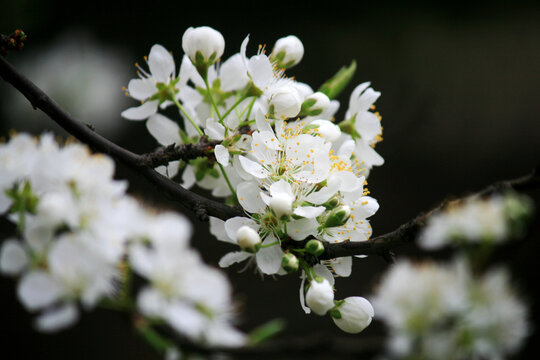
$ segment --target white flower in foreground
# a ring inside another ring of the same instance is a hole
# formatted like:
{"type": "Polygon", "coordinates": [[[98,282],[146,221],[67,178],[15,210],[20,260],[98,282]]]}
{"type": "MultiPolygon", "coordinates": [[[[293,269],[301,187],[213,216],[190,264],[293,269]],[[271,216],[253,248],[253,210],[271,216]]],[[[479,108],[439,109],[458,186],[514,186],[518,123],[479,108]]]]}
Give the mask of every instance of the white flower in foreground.
{"type": "Polygon", "coordinates": [[[17,275],[21,273],[26,267],[28,265],[29,261],[26,251],[23,246],[20,242],[14,239],[6,239],[2,244],[0,251],[0,272],[7,275],[17,275]]]}
{"type": "Polygon", "coordinates": [[[210,27],[205,26],[195,28],[191,27],[186,30],[182,38],[182,48],[195,66],[210,66],[223,55],[225,45],[225,41],[221,33],[210,27]]]}
{"type": "Polygon", "coordinates": [[[339,314],[338,316],[334,316],[335,313],[332,314],[333,321],[340,329],[348,333],[356,334],[365,329],[371,322],[374,315],[374,310],[369,301],[362,297],[347,297],[342,304],[336,307],[339,314]]]}
{"type": "Polygon", "coordinates": [[[323,278],[318,278],[311,281],[305,298],[306,304],[313,312],[321,316],[326,314],[330,309],[334,307],[334,292],[332,286],[327,279],[323,278]]]}
{"type": "Polygon", "coordinates": [[[304,54],[304,48],[302,42],[297,37],[293,35],[289,35],[289,36],[278,39],[274,46],[271,57],[273,61],[277,61],[277,66],[284,69],[289,68],[294,66],[300,62],[304,54]]]}
{"type": "Polygon", "coordinates": [[[144,102],[140,106],[127,109],[121,113],[122,117],[131,120],[142,120],[146,119],[157,112],[158,106],[168,100],[178,92],[176,85],[175,66],[174,60],[172,56],[163,46],[156,44],[151,49],[147,62],[149,69],[149,73],[139,67],[139,73],[140,79],[133,79],[129,82],[128,87],[129,95],[135,99],[144,102]]]}

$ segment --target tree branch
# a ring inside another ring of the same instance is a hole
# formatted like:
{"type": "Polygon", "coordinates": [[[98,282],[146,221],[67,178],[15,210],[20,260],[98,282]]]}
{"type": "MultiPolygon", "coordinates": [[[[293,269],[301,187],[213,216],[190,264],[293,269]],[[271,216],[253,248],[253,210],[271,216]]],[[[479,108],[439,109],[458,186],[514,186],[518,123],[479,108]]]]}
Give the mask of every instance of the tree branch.
{"type": "Polygon", "coordinates": [[[339,243],[325,244],[325,252],[317,259],[322,260],[326,260],[340,257],[356,255],[379,255],[389,262],[393,262],[393,255],[392,250],[398,247],[414,241],[421,228],[425,226],[427,220],[430,216],[446,207],[450,202],[454,203],[463,201],[470,197],[481,196],[486,196],[496,192],[512,189],[519,191],[523,191],[540,187],[540,178],[537,167],[529,174],[515,179],[504,181],[500,181],[492,184],[477,192],[450,201],[446,200],[434,208],[426,212],[403,224],[395,230],[389,233],[375,237],[367,241],[361,242],[356,242],[346,241],[339,243]]]}
{"type": "MultiPolygon", "coordinates": [[[[95,150],[107,154],[141,174],[171,197],[196,213],[203,221],[210,215],[224,220],[236,216],[246,216],[241,209],[231,207],[222,203],[211,200],[185,189],[177,183],[158,173],[148,165],[154,161],[159,164],[167,156],[138,155],[127,150],[101,136],[65,111],[32,82],[19,72],[0,55],[0,75],[4,80],[12,85],[26,97],[35,109],[40,109],[69,133],[95,150]]],[[[181,149],[173,151],[178,159],[183,159],[181,149]]]]}
{"type": "Polygon", "coordinates": [[[198,144],[183,144],[179,145],[173,144],[158,149],[154,152],[140,155],[140,166],[147,166],[153,168],[163,165],[167,165],[172,161],[181,160],[186,161],[200,157],[207,157],[217,144],[222,142],[216,140],[212,141],[202,136],[198,144]]]}

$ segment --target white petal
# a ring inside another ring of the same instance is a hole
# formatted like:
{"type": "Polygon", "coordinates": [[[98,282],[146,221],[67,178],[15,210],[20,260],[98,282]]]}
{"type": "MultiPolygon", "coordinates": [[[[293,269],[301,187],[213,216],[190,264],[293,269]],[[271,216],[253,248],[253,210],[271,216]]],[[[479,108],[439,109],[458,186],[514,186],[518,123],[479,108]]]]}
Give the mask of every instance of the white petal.
{"type": "Polygon", "coordinates": [[[317,232],[318,222],[314,219],[303,218],[305,219],[293,220],[287,225],[287,232],[290,237],[295,240],[302,240],[306,238],[311,235],[313,235],[317,232]]]}
{"type": "Polygon", "coordinates": [[[217,161],[226,168],[229,164],[229,152],[227,148],[220,144],[219,144],[215,146],[214,151],[215,156],[217,161]]]}
{"type": "Polygon", "coordinates": [[[257,184],[253,182],[243,182],[238,185],[236,190],[239,203],[245,210],[251,213],[263,213],[266,207],[266,205],[261,197],[261,191],[257,184]]]}
{"type": "Polygon", "coordinates": [[[218,240],[231,243],[236,243],[236,241],[232,241],[227,235],[225,229],[225,221],[222,220],[218,218],[210,216],[209,218],[210,228],[210,233],[215,236],[218,240]]]}
{"type": "Polygon", "coordinates": [[[172,56],[162,45],[157,44],[152,47],[150,53],[148,57],[148,63],[150,71],[155,80],[162,83],[169,84],[170,76],[175,72],[175,67],[174,60],[172,56]]]}
{"type": "Polygon", "coordinates": [[[316,274],[317,275],[327,279],[332,287],[335,283],[335,280],[333,275],[331,271],[325,266],[321,264],[316,264],[313,268],[316,274]]]}
{"type": "Polygon", "coordinates": [[[185,188],[188,189],[192,187],[195,184],[196,180],[195,174],[192,166],[188,165],[184,170],[183,174],[182,175],[182,181],[181,185],[185,188]]]}
{"type": "Polygon", "coordinates": [[[290,183],[284,180],[279,180],[271,185],[269,191],[271,196],[273,197],[279,194],[285,194],[294,200],[295,196],[292,190],[290,183]]]}
{"type": "Polygon", "coordinates": [[[133,107],[126,110],[121,113],[121,116],[129,120],[143,120],[156,113],[157,111],[159,100],[153,100],[145,103],[137,107],[133,107]]]}
{"type": "Polygon", "coordinates": [[[224,139],[225,129],[223,125],[211,118],[210,118],[208,119],[207,119],[205,131],[206,135],[211,139],[218,140],[222,140],[224,139]]]}
{"type": "Polygon", "coordinates": [[[64,289],[60,283],[59,283],[47,273],[43,271],[34,271],[27,274],[23,277],[18,285],[18,297],[25,307],[30,311],[39,309],[50,305],[59,299],[64,293],[64,289]]]}
{"type": "Polygon", "coordinates": [[[78,320],[79,316],[79,312],[77,306],[73,303],[68,303],[60,307],[48,310],[41,315],[37,318],[35,326],[38,331],[48,333],[52,333],[66,328],[72,325],[78,320]]]}
{"type": "Polygon", "coordinates": [[[273,66],[268,57],[264,55],[258,55],[252,57],[248,62],[248,70],[254,83],[259,89],[264,91],[265,89],[274,79],[273,66]]]}
{"type": "Polygon", "coordinates": [[[246,252],[240,251],[236,252],[232,252],[228,253],[221,258],[219,262],[219,266],[223,268],[228,267],[233,264],[241,262],[252,256],[252,254],[246,252]]]}
{"type": "Polygon", "coordinates": [[[257,128],[260,132],[266,131],[267,132],[273,132],[272,128],[271,127],[270,122],[266,117],[264,113],[261,109],[258,109],[255,114],[255,116],[257,128]]]}
{"type": "Polygon", "coordinates": [[[239,156],[240,163],[243,169],[248,173],[257,178],[266,178],[269,174],[270,173],[259,164],[251,160],[250,160],[243,156],[239,156]]]}
{"type": "Polygon", "coordinates": [[[358,133],[362,136],[362,139],[369,143],[370,143],[374,140],[376,136],[382,133],[382,129],[380,121],[378,117],[374,114],[368,111],[357,114],[355,122],[355,128],[358,133]]]}
{"type": "Polygon", "coordinates": [[[304,206],[302,207],[298,207],[294,210],[294,214],[301,216],[305,218],[315,218],[320,215],[324,212],[326,208],[321,206],[317,207],[309,206],[304,206]]]}
{"type": "Polygon", "coordinates": [[[338,151],[338,156],[348,159],[351,157],[355,147],[355,143],[354,140],[350,139],[343,142],[338,151]]]}
{"type": "Polygon", "coordinates": [[[164,317],[175,330],[191,338],[198,338],[204,329],[205,323],[205,315],[194,308],[182,302],[176,302],[168,308],[164,317]]]}
{"type": "Polygon", "coordinates": [[[311,313],[311,309],[305,305],[305,292],[304,290],[306,277],[304,271],[302,271],[302,275],[301,276],[302,280],[301,281],[299,293],[300,297],[300,304],[302,308],[306,314],[310,314],[311,313]]]}
{"type": "Polygon", "coordinates": [[[376,213],[379,208],[379,205],[376,199],[368,196],[364,196],[359,199],[355,204],[353,212],[356,218],[360,219],[361,218],[367,218],[371,216],[376,213]]]}
{"type": "Polygon", "coordinates": [[[128,87],[129,95],[137,100],[144,100],[149,98],[157,92],[156,86],[153,80],[149,78],[145,78],[141,79],[133,79],[129,81],[128,87]]]}
{"type": "Polygon", "coordinates": [[[348,256],[349,257],[343,257],[331,260],[332,267],[337,275],[344,277],[346,277],[350,276],[352,269],[352,257],[348,256]]]}
{"type": "MultiPolygon", "coordinates": [[[[271,275],[271,274],[275,274],[280,270],[283,254],[284,254],[279,244],[266,248],[261,248],[256,254],[257,265],[263,273],[271,275]]],[[[262,245],[266,245],[278,241],[274,236],[270,235],[262,242],[262,245]]]]}
{"type": "Polygon", "coordinates": [[[241,55],[238,53],[231,57],[221,65],[220,71],[221,87],[222,91],[226,91],[239,90],[245,87],[249,80],[247,74],[246,69],[243,63],[241,55]]]}
{"type": "Polygon", "coordinates": [[[14,239],[5,240],[0,251],[0,270],[3,274],[12,275],[18,275],[25,269],[28,264],[28,258],[26,254],[26,251],[23,246],[20,242],[14,239]]]}
{"type": "Polygon", "coordinates": [[[146,127],[150,133],[160,144],[165,146],[173,144],[181,144],[180,131],[178,124],[166,117],[160,114],[155,113],[151,116],[146,123],[146,127]]]}

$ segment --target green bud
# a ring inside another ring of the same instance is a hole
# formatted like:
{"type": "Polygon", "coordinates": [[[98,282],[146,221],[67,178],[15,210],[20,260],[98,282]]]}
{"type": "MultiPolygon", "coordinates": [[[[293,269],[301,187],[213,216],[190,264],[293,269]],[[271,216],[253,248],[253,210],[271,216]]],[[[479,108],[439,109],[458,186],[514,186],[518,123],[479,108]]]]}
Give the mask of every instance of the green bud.
{"type": "Polygon", "coordinates": [[[339,198],[336,196],[333,197],[323,204],[322,205],[327,208],[325,209],[331,210],[338,206],[340,202],[339,198]]]}
{"type": "Polygon", "coordinates": [[[512,236],[519,237],[523,236],[526,230],[527,226],[533,215],[534,211],[534,204],[528,196],[513,193],[504,194],[504,200],[505,212],[512,236]]]}
{"type": "Polygon", "coordinates": [[[311,254],[315,256],[318,256],[322,254],[325,250],[324,246],[321,241],[314,239],[312,239],[307,242],[305,246],[306,251],[311,254]]]}
{"type": "Polygon", "coordinates": [[[299,262],[298,258],[294,255],[290,253],[287,253],[283,255],[281,263],[282,268],[288,273],[293,273],[297,271],[299,266],[299,262]]]}
{"type": "Polygon", "coordinates": [[[351,214],[350,209],[350,207],[345,205],[346,206],[341,206],[332,210],[332,211],[326,220],[324,224],[324,227],[335,227],[344,225],[348,220],[351,214]]]}

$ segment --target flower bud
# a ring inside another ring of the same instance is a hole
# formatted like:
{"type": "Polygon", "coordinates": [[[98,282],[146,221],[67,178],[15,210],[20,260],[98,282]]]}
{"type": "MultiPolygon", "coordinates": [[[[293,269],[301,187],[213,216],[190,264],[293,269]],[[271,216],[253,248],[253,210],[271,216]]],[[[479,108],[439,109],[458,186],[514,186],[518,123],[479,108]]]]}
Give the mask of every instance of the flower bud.
{"type": "Polygon", "coordinates": [[[225,44],[224,38],[221,33],[207,26],[204,26],[195,28],[191,27],[186,30],[182,38],[182,47],[184,51],[198,70],[201,76],[205,77],[207,73],[208,67],[212,65],[215,61],[223,55],[225,44]]]}
{"type": "Polygon", "coordinates": [[[302,104],[302,113],[308,116],[316,116],[320,114],[327,109],[330,105],[330,100],[327,95],[321,92],[316,92],[308,96],[307,96],[302,104]]]}
{"type": "Polygon", "coordinates": [[[297,90],[290,86],[283,86],[278,89],[271,95],[269,104],[270,108],[270,116],[274,118],[288,118],[293,117],[299,114],[301,107],[302,101],[299,94],[297,90]]]}
{"type": "Polygon", "coordinates": [[[271,56],[271,60],[277,62],[277,67],[284,69],[292,67],[300,62],[303,56],[304,52],[304,48],[302,43],[295,35],[291,35],[279,39],[274,46],[271,56]]]}
{"type": "Polygon", "coordinates": [[[340,329],[348,333],[356,334],[365,329],[371,322],[374,315],[374,310],[369,301],[362,297],[347,297],[342,303],[330,311],[334,322],[340,329]]]}
{"type": "Polygon", "coordinates": [[[338,206],[340,202],[340,200],[338,196],[334,196],[331,198],[323,204],[324,208],[325,206],[327,210],[331,210],[338,206]]]}
{"type": "Polygon", "coordinates": [[[241,249],[248,252],[254,253],[258,250],[261,240],[257,232],[253,229],[248,226],[243,226],[238,229],[237,234],[237,242],[241,249]]]}
{"type": "Polygon", "coordinates": [[[324,224],[324,227],[332,227],[341,226],[345,224],[348,220],[351,214],[350,207],[345,205],[346,206],[341,206],[333,210],[330,214],[326,220],[324,224]]]}
{"type": "Polygon", "coordinates": [[[334,307],[334,292],[329,282],[324,278],[319,277],[316,279],[311,281],[310,286],[306,294],[306,302],[307,306],[317,314],[322,316],[326,314],[328,310],[334,307]]]}
{"type": "Polygon", "coordinates": [[[282,218],[284,216],[289,216],[292,212],[292,204],[293,200],[288,194],[284,193],[278,193],[273,196],[270,200],[269,205],[270,207],[275,213],[278,218],[282,218]]]}
{"type": "Polygon", "coordinates": [[[306,251],[311,254],[315,256],[318,256],[322,254],[325,250],[324,246],[321,241],[313,239],[307,242],[305,246],[306,251]]]}
{"type": "Polygon", "coordinates": [[[312,124],[320,126],[318,128],[318,133],[325,139],[330,142],[333,142],[339,139],[341,132],[340,128],[336,125],[329,121],[320,119],[321,120],[316,120],[312,122],[312,124]]]}
{"type": "Polygon", "coordinates": [[[299,262],[297,257],[291,253],[287,253],[283,255],[281,265],[284,270],[288,273],[293,273],[297,271],[299,266],[299,262]]]}

